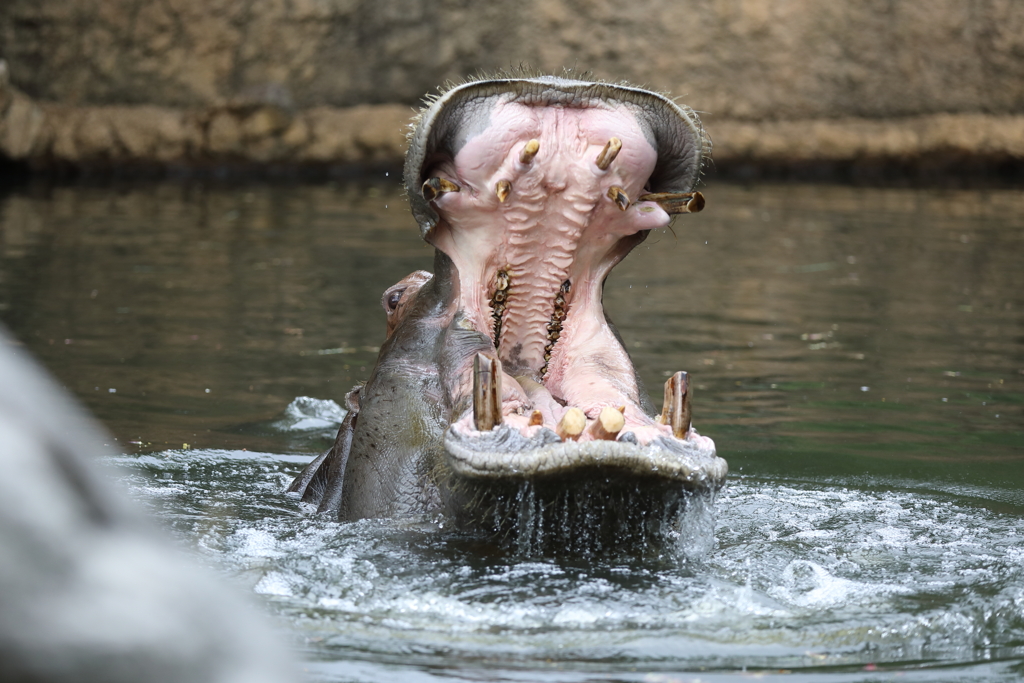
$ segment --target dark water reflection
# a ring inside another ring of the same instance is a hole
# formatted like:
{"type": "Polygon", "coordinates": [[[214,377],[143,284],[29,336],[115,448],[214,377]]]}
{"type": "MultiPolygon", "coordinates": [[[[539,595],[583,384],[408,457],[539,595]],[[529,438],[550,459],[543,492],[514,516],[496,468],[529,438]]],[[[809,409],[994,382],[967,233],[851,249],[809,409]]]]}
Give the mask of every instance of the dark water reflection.
{"type": "Polygon", "coordinates": [[[798,668],[837,680],[865,680],[861,667],[887,661],[911,677],[922,662],[952,666],[946,679],[932,672],[917,680],[958,680],[961,674],[1011,680],[1024,653],[1024,592],[1018,536],[1024,528],[1024,199],[1018,191],[884,190],[821,186],[715,186],[707,189],[708,209],[652,236],[613,273],[605,300],[648,387],[658,387],[672,370],[689,370],[696,385],[695,425],[715,440],[734,473],[719,506],[718,545],[700,572],[492,561],[455,547],[419,526],[335,525],[303,515],[281,487],[331,430],[329,414],[318,428],[282,428],[284,408],[300,395],[339,401],[372,365],[385,328],[379,293],[415,268],[431,268],[432,252],[421,243],[395,181],[361,185],[206,187],[195,185],[29,188],[0,197],[0,319],[104,422],[129,454],[132,486],[181,535],[266,594],[306,643],[320,677],[364,681],[401,669],[404,681],[450,676],[486,680],[592,680],[613,671],[620,680],[680,680],[672,671],[798,668]]]}

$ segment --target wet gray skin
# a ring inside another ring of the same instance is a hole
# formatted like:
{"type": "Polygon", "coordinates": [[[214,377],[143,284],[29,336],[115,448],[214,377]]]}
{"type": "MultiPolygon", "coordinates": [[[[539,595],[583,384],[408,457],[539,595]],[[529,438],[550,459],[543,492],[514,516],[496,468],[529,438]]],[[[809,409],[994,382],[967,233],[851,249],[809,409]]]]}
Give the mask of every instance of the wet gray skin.
{"type": "Polygon", "coordinates": [[[607,273],[653,229],[667,225],[675,214],[700,211],[704,198],[693,190],[711,146],[694,112],[661,95],[629,86],[541,77],[479,80],[450,89],[419,115],[406,159],[405,185],[424,240],[436,247],[433,275],[418,270],[385,292],[382,303],[388,318],[388,336],[368,380],[348,394],[348,413],[332,449],[315,459],[290,486],[321,511],[348,520],[441,512],[465,527],[512,539],[525,533],[561,548],[578,546],[583,535],[590,545],[652,544],[675,519],[690,494],[717,490],[728,471],[711,440],[692,430],[686,373],[676,373],[666,385],[666,403],[660,414],[648,397],[600,300],[607,273]]]}

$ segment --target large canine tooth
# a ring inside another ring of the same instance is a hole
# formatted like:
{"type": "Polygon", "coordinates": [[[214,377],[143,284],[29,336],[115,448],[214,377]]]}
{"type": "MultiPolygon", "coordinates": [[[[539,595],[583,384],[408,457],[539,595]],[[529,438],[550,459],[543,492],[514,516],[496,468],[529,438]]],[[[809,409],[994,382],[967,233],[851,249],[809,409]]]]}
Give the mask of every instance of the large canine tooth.
{"type": "Polygon", "coordinates": [[[495,189],[496,194],[500,203],[504,203],[512,190],[512,184],[507,180],[498,180],[495,189]]]}
{"type": "Polygon", "coordinates": [[[615,408],[609,407],[603,407],[590,432],[592,437],[599,440],[615,440],[625,424],[623,412],[615,408]]]}
{"type": "Polygon", "coordinates": [[[670,215],[685,213],[698,213],[706,206],[704,196],[698,191],[686,193],[652,193],[639,196],[638,202],[652,201],[656,203],[670,215]]]}
{"type": "Polygon", "coordinates": [[[459,185],[447,179],[438,177],[433,177],[424,182],[421,189],[424,199],[429,202],[434,200],[439,196],[449,192],[458,192],[462,189],[459,185]]]}
{"type": "Polygon", "coordinates": [[[611,186],[608,191],[607,196],[613,200],[620,209],[622,211],[626,211],[630,204],[629,197],[621,187],[615,186],[611,186]]]}
{"type": "Polygon", "coordinates": [[[603,171],[607,169],[614,160],[621,149],[621,141],[616,137],[611,137],[597,157],[595,162],[599,169],[603,171]]]}
{"type": "Polygon", "coordinates": [[[577,440],[586,426],[586,417],[582,410],[575,407],[571,407],[565,413],[556,428],[556,433],[564,440],[577,440]]]}
{"type": "Polygon", "coordinates": [[[529,164],[538,153],[540,146],[539,140],[531,139],[523,148],[520,154],[519,161],[523,164],[529,164]]]}
{"type": "Polygon", "coordinates": [[[691,415],[690,395],[687,372],[679,371],[670,377],[665,383],[663,411],[658,421],[664,424],[670,425],[676,438],[685,438],[690,428],[691,415]]]}
{"type": "Polygon", "coordinates": [[[489,431],[502,422],[501,403],[502,390],[501,383],[501,362],[482,353],[478,353],[474,359],[473,405],[475,426],[478,431],[489,431]]]}

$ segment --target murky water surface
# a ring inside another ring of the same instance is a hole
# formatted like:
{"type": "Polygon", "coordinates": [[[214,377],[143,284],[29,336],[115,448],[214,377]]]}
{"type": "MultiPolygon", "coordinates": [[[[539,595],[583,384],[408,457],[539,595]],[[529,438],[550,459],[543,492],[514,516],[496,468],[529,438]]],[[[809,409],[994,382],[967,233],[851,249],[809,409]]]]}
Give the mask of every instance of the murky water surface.
{"type": "Polygon", "coordinates": [[[205,561],[258,595],[291,635],[312,681],[742,681],[752,676],[841,681],[1019,681],[1024,671],[1024,201],[1020,192],[878,190],[819,186],[707,187],[708,209],[650,237],[610,278],[605,299],[648,386],[657,387],[673,370],[690,370],[695,386],[695,426],[715,440],[733,472],[713,511],[688,520],[696,540],[653,559],[556,560],[508,554],[450,532],[438,518],[341,524],[317,517],[283,492],[291,477],[332,438],[344,392],[368,373],[384,334],[380,292],[413,269],[431,267],[432,252],[422,244],[394,181],[366,185],[220,188],[175,184],[106,188],[26,188],[0,195],[0,319],[107,425],[126,455],[119,459],[132,492],[205,561]],[[714,544],[699,543],[714,524],[714,544]]]}

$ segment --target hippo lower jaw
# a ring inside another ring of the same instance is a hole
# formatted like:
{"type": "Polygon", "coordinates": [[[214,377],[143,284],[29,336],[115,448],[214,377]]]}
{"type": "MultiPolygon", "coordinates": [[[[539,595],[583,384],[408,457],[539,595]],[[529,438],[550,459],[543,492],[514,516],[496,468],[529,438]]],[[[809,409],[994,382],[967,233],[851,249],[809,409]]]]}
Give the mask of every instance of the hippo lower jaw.
{"type": "MultiPolygon", "coordinates": [[[[554,428],[544,424],[544,414],[528,404],[520,404],[513,390],[511,401],[500,403],[497,398],[503,394],[501,362],[484,354],[477,354],[473,370],[473,407],[446,431],[444,441],[448,467],[455,476],[482,483],[486,481],[524,481],[564,475],[580,470],[599,469],[607,474],[628,479],[654,477],[675,482],[684,490],[717,489],[727,474],[727,462],[717,457],[714,441],[697,433],[690,423],[690,396],[687,373],[678,372],[665,382],[665,405],[661,415],[653,420],[634,405],[634,416],[627,420],[625,407],[590,407],[591,420],[580,407],[566,407],[554,428]],[[523,427],[522,413],[530,413],[530,421],[523,427]],[[641,443],[637,431],[648,438],[641,443]]],[[[544,389],[539,385],[534,388],[534,396],[544,389]]]]}
{"type": "Polygon", "coordinates": [[[449,466],[455,474],[466,479],[514,481],[559,476],[590,468],[600,469],[611,475],[641,477],[653,476],[676,482],[686,490],[718,488],[727,473],[726,461],[717,457],[713,441],[692,430],[685,440],[661,438],[645,446],[628,441],[597,440],[586,442],[562,441],[552,430],[540,430],[531,438],[524,437],[519,431],[507,425],[502,425],[489,432],[466,434],[453,429],[446,432],[445,443],[449,466]]]}

